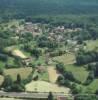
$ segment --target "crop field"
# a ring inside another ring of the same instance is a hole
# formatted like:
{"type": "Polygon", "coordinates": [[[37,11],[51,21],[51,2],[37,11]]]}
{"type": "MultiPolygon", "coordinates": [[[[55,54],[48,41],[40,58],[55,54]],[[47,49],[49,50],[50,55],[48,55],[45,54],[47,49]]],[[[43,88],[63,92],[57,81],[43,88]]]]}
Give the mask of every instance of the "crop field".
{"type": "Polygon", "coordinates": [[[4,72],[5,75],[10,75],[14,81],[15,79],[16,81],[17,75],[17,74],[21,74],[20,75],[22,79],[26,79],[30,74],[32,72],[32,68],[30,67],[26,67],[28,68],[17,68],[5,69],[4,72]]]}
{"type": "Polygon", "coordinates": [[[66,65],[65,68],[66,70],[72,72],[75,78],[83,83],[84,82],[86,81],[87,77],[89,72],[88,71],[87,72],[85,68],[80,66],[79,68],[79,66],[71,65],[66,65]]]}
{"type": "Polygon", "coordinates": [[[69,94],[70,89],[68,88],[63,87],[59,87],[58,85],[50,83],[43,81],[34,81],[30,82],[30,83],[26,85],[26,91],[31,92],[51,92],[49,91],[54,92],[62,92],[67,94],[68,92],[69,94]]]}
{"type": "Polygon", "coordinates": [[[75,62],[75,55],[71,53],[72,54],[67,54],[69,53],[66,54],[61,56],[55,57],[54,56],[53,60],[64,63],[65,65],[70,64],[76,63],[75,62]]]}
{"type": "Polygon", "coordinates": [[[59,75],[56,70],[55,67],[50,67],[52,66],[48,67],[48,70],[47,68],[49,75],[49,80],[51,83],[55,83],[59,75]]]}

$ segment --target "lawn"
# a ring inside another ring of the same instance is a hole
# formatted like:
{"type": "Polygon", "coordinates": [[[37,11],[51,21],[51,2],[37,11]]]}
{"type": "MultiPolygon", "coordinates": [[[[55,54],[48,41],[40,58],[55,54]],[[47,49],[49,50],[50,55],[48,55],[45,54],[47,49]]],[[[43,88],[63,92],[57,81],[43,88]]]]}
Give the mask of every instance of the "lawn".
{"type": "Polygon", "coordinates": [[[5,75],[10,75],[14,81],[15,79],[16,81],[17,75],[18,74],[20,74],[21,78],[24,79],[28,78],[28,77],[32,71],[32,68],[30,67],[26,67],[28,68],[17,68],[5,69],[4,72],[5,75]]]}
{"type": "Polygon", "coordinates": [[[67,71],[68,71],[72,72],[75,78],[83,83],[84,82],[86,81],[87,77],[89,72],[87,71],[86,70],[84,67],[72,65],[66,65],[65,67],[67,71]]]}
{"type": "Polygon", "coordinates": [[[66,54],[61,56],[55,57],[52,59],[55,61],[61,62],[65,64],[65,65],[70,64],[76,63],[75,62],[75,55],[71,53],[70,54],[68,53],[66,54]]]}

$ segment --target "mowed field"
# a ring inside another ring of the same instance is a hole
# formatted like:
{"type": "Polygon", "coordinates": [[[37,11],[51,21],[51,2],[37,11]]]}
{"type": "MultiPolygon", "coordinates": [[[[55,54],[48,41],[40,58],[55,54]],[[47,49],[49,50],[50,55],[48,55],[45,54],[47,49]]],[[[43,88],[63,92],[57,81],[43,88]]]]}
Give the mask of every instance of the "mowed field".
{"type": "Polygon", "coordinates": [[[32,72],[32,68],[30,67],[26,67],[28,68],[17,68],[5,69],[4,72],[5,75],[10,75],[14,81],[15,80],[16,80],[18,74],[20,74],[20,75],[22,79],[26,79],[30,74],[32,72]]]}
{"type": "Polygon", "coordinates": [[[48,69],[49,76],[49,80],[51,83],[55,83],[59,75],[56,70],[55,67],[48,66],[47,71],[48,69]]]}
{"type": "Polygon", "coordinates": [[[75,55],[71,53],[67,53],[67,54],[61,56],[55,57],[52,59],[55,61],[61,62],[65,64],[66,65],[75,63],[75,55]]]}
{"type": "Polygon", "coordinates": [[[29,92],[51,92],[49,91],[54,92],[59,92],[67,94],[69,93],[70,89],[65,87],[59,87],[58,85],[47,82],[43,81],[33,81],[31,82],[24,87],[26,87],[26,91],[29,92]]]}
{"type": "Polygon", "coordinates": [[[85,82],[88,76],[89,72],[87,71],[86,70],[83,66],[79,66],[71,65],[66,65],[65,68],[66,70],[72,72],[75,78],[83,83],[84,82],[85,82]]]}

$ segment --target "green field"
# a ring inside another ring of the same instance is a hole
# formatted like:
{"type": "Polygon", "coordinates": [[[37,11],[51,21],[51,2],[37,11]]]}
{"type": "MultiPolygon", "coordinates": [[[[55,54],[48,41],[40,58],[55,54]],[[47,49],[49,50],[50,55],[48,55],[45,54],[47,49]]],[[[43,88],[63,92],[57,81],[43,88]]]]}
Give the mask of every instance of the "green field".
{"type": "Polygon", "coordinates": [[[71,53],[67,54],[69,53],[66,54],[61,56],[55,57],[52,59],[55,61],[61,62],[65,64],[66,65],[75,63],[75,55],[71,53]]]}
{"type": "Polygon", "coordinates": [[[16,81],[17,75],[18,74],[20,74],[21,78],[24,79],[28,78],[28,77],[31,73],[32,72],[32,68],[30,67],[26,67],[28,68],[17,68],[5,69],[4,72],[5,75],[10,75],[14,81],[15,79],[16,81]]]}
{"type": "Polygon", "coordinates": [[[5,65],[5,63],[1,61],[0,62],[0,68],[3,68],[5,65]]]}
{"type": "Polygon", "coordinates": [[[65,68],[66,70],[72,72],[75,78],[83,83],[84,82],[86,81],[87,77],[89,72],[87,71],[86,70],[84,67],[72,65],[66,65],[65,68]]]}
{"type": "Polygon", "coordinates": [[[1,86],[4,80],[4,77],[0,75],[0,86],[1,86]]]}
{"type": "Polygon", "coordinates": [[[26,87],[26,91],[31,92],[36,92],[34,91],[39,92],[51,92],[49,91],[54,92],[59,92],[60,93],[61,92],[67,94],[69,93],[70,89],[65,87],[61,87],[55,84],[49,83],[50,82],[40,81],[33,81],[31,82],[24,87],[26,87]]]}
{"type": "Polygon", "coordinates": [[[91,50],[89,51],[96,49],[98,49],[98,40],[89,40],[87,41],[86,42],[87,46],[86,50],[91,50]]]}

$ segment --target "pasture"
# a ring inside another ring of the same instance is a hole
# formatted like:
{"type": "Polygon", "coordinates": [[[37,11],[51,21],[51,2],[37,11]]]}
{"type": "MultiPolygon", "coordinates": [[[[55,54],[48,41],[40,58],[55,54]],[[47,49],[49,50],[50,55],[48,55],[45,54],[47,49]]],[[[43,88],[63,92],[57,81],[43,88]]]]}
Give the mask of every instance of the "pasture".
{"type": "Polygon", "coordinates": [[[26,67],[28,68],[17,68],[5,69],[4,72],[5,75],[10,75],[14,81],[15,80],[16,80],[18,74],[20,74],[21,78],[24,79],[28,78],[28,77],[32,71],[32,68],[30,67],[26,67]]]}
{"type": "Polygon", "coordinates": [[[71,65],[66,65],[65,68],[66,70],[72,72],[75,78],[83,83],[84,82],[85,82],[88,76],[88,73],[90,72],[86,71],[86,70],[83,66],[79,66],[71,65]]]}
{"type": "Polygon", "coordinates": [[[55,57],[54,56],[53,60],[56,61],[64,63],[66,65],[75,63],[75,55],[71,53],[68,53],[61,56],[55,57]]]}

